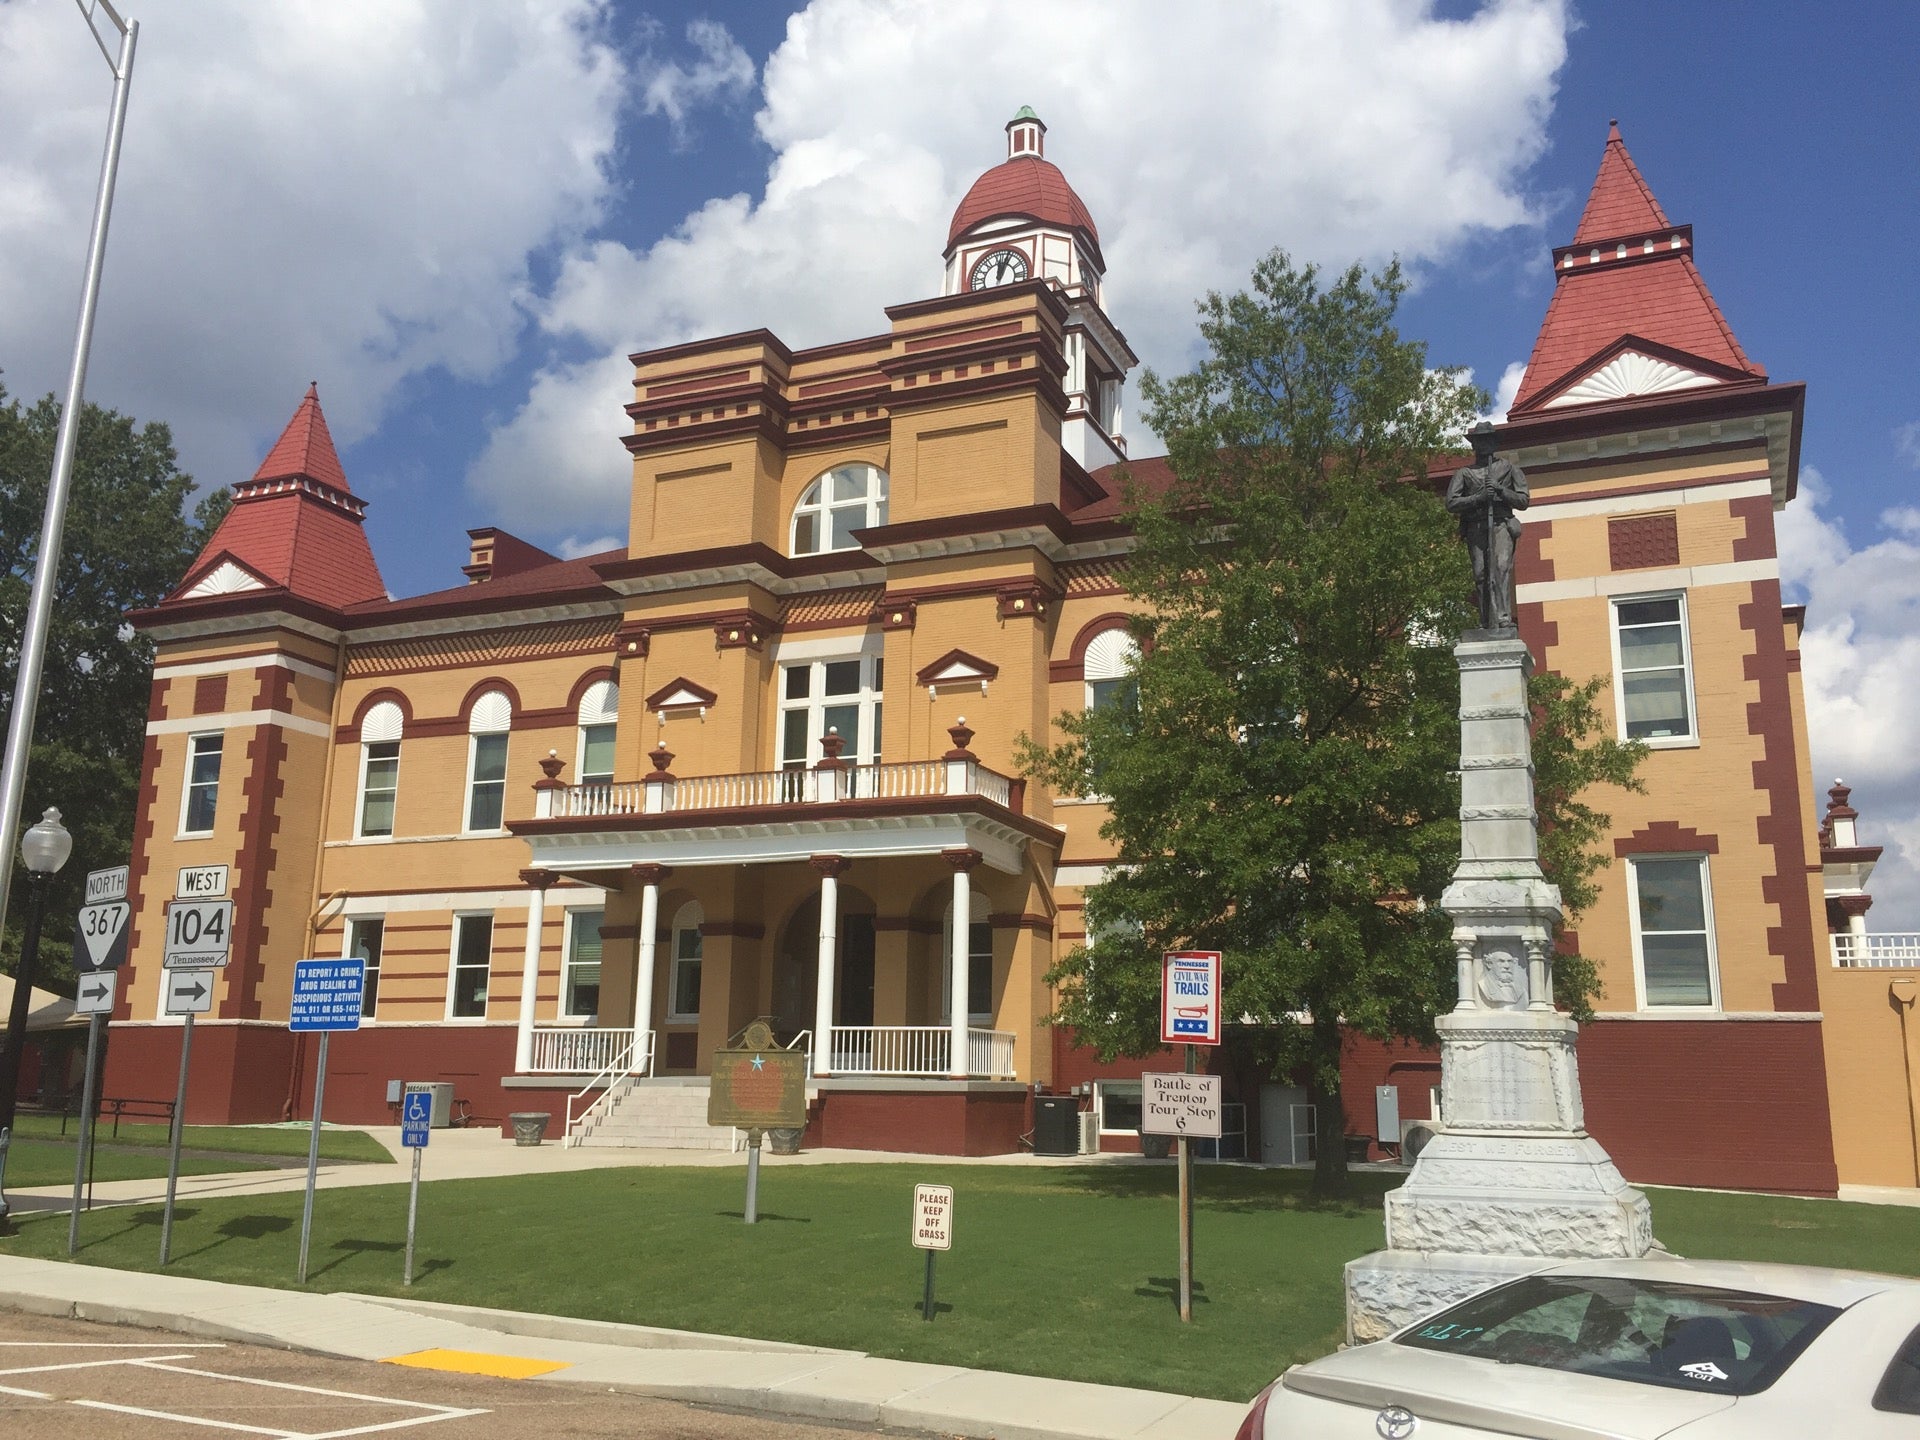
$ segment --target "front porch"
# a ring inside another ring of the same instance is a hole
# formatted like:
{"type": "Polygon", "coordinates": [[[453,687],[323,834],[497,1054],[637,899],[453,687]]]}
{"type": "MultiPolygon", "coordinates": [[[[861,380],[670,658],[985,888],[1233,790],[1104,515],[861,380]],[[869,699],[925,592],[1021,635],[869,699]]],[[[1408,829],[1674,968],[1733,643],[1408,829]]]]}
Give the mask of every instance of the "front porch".
{"type": "MultiPolygon", "coordinates": [[[[945,1026],[835,1026],[831,1028],[823,1074],[899,1078],[954,1078],[951,1029],[945,1026]]],[[[653,1076],[656,1035],[652,1029],[637,1032],[631,1027],[590,1027],[535,1024],[532,1028],[528,1065],[519,1073],[585,1078],[606,1075],[653,1076]]],[[[1012,1032],[968,1027],[965,1033],[964,1070],[959,1079],[1014,1080],[1015,1037],[1012,1032]]],[[[798,1037],[808,1048],[810,1073],[815,1073],[811,1030],[798,1037]]]]}

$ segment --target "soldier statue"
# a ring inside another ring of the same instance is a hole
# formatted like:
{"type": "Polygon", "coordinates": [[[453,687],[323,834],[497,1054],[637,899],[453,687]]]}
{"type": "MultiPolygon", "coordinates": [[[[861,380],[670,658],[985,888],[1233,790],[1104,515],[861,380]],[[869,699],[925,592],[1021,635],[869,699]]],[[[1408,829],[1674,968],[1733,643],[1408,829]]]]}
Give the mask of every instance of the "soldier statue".
{"type": "Polygon", "coordinates": [[[1514,629],[1514,553],[1523,526],[1515,512],[1529,505],[1528,483],[1523,472],[1511,462],[1494,454],[1494,429],[1484,420],[1469,431],[1475,462],[1455,473],[1445,498],[1446,509],[1458,517],[1461,537],[1469,547],[1482,629],[1514,629]]]}

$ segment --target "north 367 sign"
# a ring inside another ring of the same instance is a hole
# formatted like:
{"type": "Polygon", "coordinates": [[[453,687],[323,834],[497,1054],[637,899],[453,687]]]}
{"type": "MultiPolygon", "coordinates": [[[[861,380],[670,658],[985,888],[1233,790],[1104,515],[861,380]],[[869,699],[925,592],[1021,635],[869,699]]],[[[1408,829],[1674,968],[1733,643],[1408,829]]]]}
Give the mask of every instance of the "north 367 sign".
{"type": "Polygon", "coordinates": [[[232,900],[193,901],[175,899],[167,906],[167,923],[162,966],[171,969],[207,969],[227,966],[230,956],[233,906],[232,900]]]}

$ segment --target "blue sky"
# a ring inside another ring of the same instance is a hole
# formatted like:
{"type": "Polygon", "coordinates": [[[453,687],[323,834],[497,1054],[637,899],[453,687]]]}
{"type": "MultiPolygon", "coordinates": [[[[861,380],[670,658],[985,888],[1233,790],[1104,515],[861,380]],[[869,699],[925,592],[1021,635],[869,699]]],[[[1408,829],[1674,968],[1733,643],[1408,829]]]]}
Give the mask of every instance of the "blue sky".
{"type": "MultiPolygon", "coordinates": [[[[1869,837],[1893,842],[1874,927],[1920,927],[1920,765],[1905,717],[1920,700],[1920,413],[1911,279],[1920,106],[1912,79],[1920,12],[1908,4],[1731,4],[1248,0],[1230,6],[820,1],[790,14],[771,4],[376,0],[261,6],[251,0],[131,3],[144,27],[89,398],[173,425],[185,465],[208,484],[245,479],[315,379],[394,594],[460,584],[468,527],[492,523],[569,552],[623,540],[620,356],[632,349],[761,324],[804,345],[884,329],[883,305],[935,293],[947,218],[965,184],[1002,156],[1001,123],[1023,103],[1050,122],[1049,149],[1103,226],[1112,316],[1156,369],[1188,362],[1194,295],[1238,283],[1269,245],[1330,264],[1401,254],[1417,280],[1402,326],[1492,390],[1528,352],[1553,284],[1546,252],[1570,238],[1612,116],[1671,218],[1694,224],[1700,267],[1745,349],[1777,378],[1808,382],[1802,498],[1781,522],[1788,579],[1811,605],[1807,679],[1818,773],[1855,779],[1869,837]]],[[[62,383],[108,86],[106,69],[65,0],[0,0],[0,379],[26,397],[62,383]]]]}

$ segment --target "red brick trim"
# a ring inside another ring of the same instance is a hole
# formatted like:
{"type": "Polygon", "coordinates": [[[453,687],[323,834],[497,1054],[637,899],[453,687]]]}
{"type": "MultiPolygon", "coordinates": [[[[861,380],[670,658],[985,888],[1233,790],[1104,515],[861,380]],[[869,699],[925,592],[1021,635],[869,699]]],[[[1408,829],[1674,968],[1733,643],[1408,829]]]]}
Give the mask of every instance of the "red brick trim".
{"type": "Polygon", "coordinates": [[[463,729],[470,723],[472,711],[478,700],[486,693],[497,690],[505,694],[509,702],[513,717],[519,716],[523,709],[523,703],[517,688],[510,681],[498,676],[488,676],[476,682],[468,689],[457,710],[457,717],[463,729]]]}
{"type": "Polygon", "coordinates": [[[699,928],[703,938],[711,937],[736,938],[758,941],[765,938],[766,929],[762,923],[732,920],[704,920],[699,928]]]}
{"type": "Polygon", "coordinates": [[[414,719],[412,704],[404,692],[391,687],[380,687],[370,692],[359,701],[353,713],[349,724],[341,726],[336,732],[336,740],[340,742],[358,742],[361,730],[367,715],[374,706],[384,701],[390,701],[398,706],[403,716],[403,736],[414,719]]]}
{"type": "Polygon", "coordinates": [[[1758,841],[1773,851],[1772,873],[1761,877],[1762,898],[1778,906],[1781,924],[1768,930],[1769,952],[1783,962],[1784,979],[1774,985],[1775,1009],[1787,1011],[1819,1010],[1815,925],[1806,879],[1809,869],[1802,809],[1801,760],[1795,743],[1789,655],[1786,648],[1779,580],[1765,580],[1752,583],[1752,601],[1738,608],[1742,628],[1754,635],[1754,651],[1744,662],[1745,679],[1757,686],[1757,699],[1747,707],[1748,732],[1763,741],[1763,758],[1752,763],[1755,786],[1765,797],[1770,809],[1756,821],[1758,841]]]}
{"type": "Polygon", "coordinates": [[[1044,937],[1053,935],[1053,921],[1048,917],[1042,914],[1009,912],[1005,913],[989,913],[989,925],[995,929],[1026,929],[1044,937]]]}
{"type": "Polygon", "coordinates": [[[231,946],[233,958],[226,971],[226,992],[218,1010],[223,1019],[257,1019],[263,1015],[258,991],[265,974],[269,928],[266,914],[273,901],[272,881],[277,860],[276,837],[280,827],[279,802],[285,794],[285,769],[290,757],[282,726],[265,725],[258,727],[245,748],[251,767],[243,785],[240,842],[234,858],[234,908],[231,946]]]}
{"type": "Polygon", "coordinates": [[[192,706],[192,714],[197,715],[217,713],[226,710],[226,701],[228,677],[225,673],[198,677],[195,682],[192,706]]]}
{"type": "Polygon", "coordinates": [[[1673,821],[1660,820],[1614,841],[1614,855],[1618,858],[1634,855],[1681,854],[1694,853],[1719,854],[1719,841],[1717,835],[1697,831],[1673,821]]]}
{"type": "Polygon", "coordinates": [[[1528,646],[1537,670],[1550,669],[1549,652],[1559,644],[1559,622],[1545,619],[1545,606],[1543,602],[1521,602],[1515,606],[1516,621],[1521,637],[1528,646]]]}
{"type": "Polygon", "coordinates": [[[1728,505],[1730,516],[1745,523],[1745,533],[1733,543],[1733,557],[1735,561],[1775,559],[1777,552],[1771,495],[1755,495],[1735,498],[1728,505]]]}
{"type": "Polygon", "coordinates": [[[937,921],[909,916],[894,916],[874,915],[873,926],[876,933],[885,932],[901,932],[926,936],[939,935],[944,927],[937,921]]]}
{"type": "Polygon", "coordinates": [[[1515,583],[1519,585],[1548,582],[1556,579],[1555,562],[1543,554],[1544,542],[1553,536],[1554,522],[1550,519],[1528,518],[1524,523],[1515,551],[1514,560],[1515,583]]]}
{"type": "Polygon", "coordinates": [[[582,674],[575,682],[569,693],[566,709],[576,715],[588,689],[600,681],[617,682],[617,672],[613,667],[604,665],[592,668],[582,674]]]}
{"type": "Polygon", "coordinates": [[[1673,511],[1610,518],[1607,525],[1610,569],[1617,572],[1638,569],[1669,568],[1679,565],[1680,557],[1677,516],[1673,511]]]}
{"type": "Polygon", "coordinates": [[[1066,659],[1049,662],[1049,680],[1056,683],[1063,682],[1084,681],[1084,663],[1086,651],[1095,638],[1109,630],[1122,629],[1131,633],[1131,625],[1136,616],[1128,612],[1104,612],[1083,624],[1073,638],[1066,659]]]}

